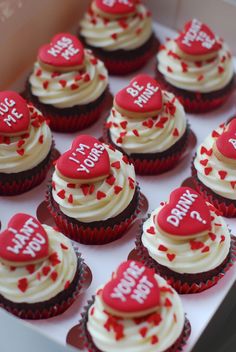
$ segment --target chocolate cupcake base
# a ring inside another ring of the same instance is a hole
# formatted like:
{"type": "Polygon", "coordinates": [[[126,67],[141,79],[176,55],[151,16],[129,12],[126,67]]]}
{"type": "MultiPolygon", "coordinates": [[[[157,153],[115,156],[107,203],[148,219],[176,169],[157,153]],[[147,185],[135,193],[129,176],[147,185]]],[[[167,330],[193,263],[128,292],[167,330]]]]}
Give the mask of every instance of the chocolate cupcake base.
{"type": "MultiPolygon", "coordinates": [[[[80,322],[80,336],[77,337],[81,339],[82,339],[84,343],[84,347],[87,348],[88,351],[93,352],[104,352],[97,348],[93,341],[93,340],[87,329],[88,313],[89,310],[91,306],[94,302],[94,297],[92,297],[92,298],[87,304],[82,314],[82,318],[80,322]]],[[[190,323],[186,317],[185,316],[185,321],[184,325],[183,330],[179,337],[167,350],[163,351],[164,352],[181,352],[188,339],[190,335],[191,331],[191,327],[190,323]]]]}
{"type": "Polygon", "coordinates": [[[105,126],[104,129],[103,136],[106,143],[112,145],[124,154],[126,154],[129,159],[133,164],[135,168],[135,172],[140,175],[154,175],[162,173],[168,171],[176,166],[186,150],[188,146],[190,134],[191,131],[188,125],[183,136],[172,146],[167,150],[163,152],[159,153],[151,153],[145,154],[137,153],[128,155],[122,148],[113,143],[110,134],[109,130],[105,126]]]}
{"type": "Polygon", "coordinates": [[[16,316],[22,319],[29,319],[33,320],[40,319],[47,319],[63,313],[66,309],[70,307],[82,290],[85,279],[85,265],[81,256],[75,248],[77,256],[77,269],[73,280],[70,284],[68,288],[64,290],[51,299],[41,302],[29,304],[25,302],[26,303],[15,303],[7,299],[0,295],[0,307],[6,310],[16,316]]]}
{"type": "Polygon", "coordinates": [[[5,174],[7,173],[0,173],[0,196],[9,196],[21,194],[35,187],[41,183],[45,179],[48,172],[54,159],[54,142],[50,151],[44,160],[39,164],[33,168],[28,170],[17,173],[5,174]]]}
{"type": "Polygon", "coordinates": [[[93,51],[95,56],[101,59],[104,63],[110,74],[117,75],[122,75],[131,73],[136,71],[145,65],[154,54],[158,51],[160,44],[154,33],[153,33],[146,43],[140,47],[132,50],[123,50],[107,51],[100,48],[94,47],[86,43],[86,39],[78,34],[79,38],[85,46],[93,51]]]}
{"type": "Polygon", "coordinates": [[[124,233],[137,217],[138,213],[139,214],[142,203],[142,197],[140,193],[139,187],[137,186],[132,200],[126,209],[121,213],[115,217],[103,221],[99,221],[88,223],[84,223],[77,220],[73,218],[66,216],[60,209],[58,205],[53,198],[52,193],[52,189],[50,185],[46,195],[46,201],[49,211],[53,217],[56,224],[63,234],[75,241],[85,244],[93,244],[99,245],[111,242],[121,237],[124,233]]]}
{"type": "Polygon", "coordinates": [[[162,88],[171,92],[177,97],[184,107],[186,112],[191,113],[202,113],[214,110],[223,105],[227,100],[235,88],[235,75],[231,80],[225,87],[219,90],[209,93],[192,92],[182,89],[175,87],[169,83],[161,73],[156,69],[156,79],[162,88]]]}
{"type": "Polygon", "coordinates": [[[27,81],[25,91],[23,94],[24,98],[31,102],[36,108],[40,110],[44,117],[50,121],[50,128],[54,131],[66,133],[79,131],[84,129],[88,127],[94,123],[98,120],[107,102],[110,95],[109,88],[106,89],[100,97],[93,102],[85,105],[77,105],[73,107],[69,108],[62,108],[60,109],[50,105],[41,103],[38,98],[31,93],[30,85],[27,81]]]}

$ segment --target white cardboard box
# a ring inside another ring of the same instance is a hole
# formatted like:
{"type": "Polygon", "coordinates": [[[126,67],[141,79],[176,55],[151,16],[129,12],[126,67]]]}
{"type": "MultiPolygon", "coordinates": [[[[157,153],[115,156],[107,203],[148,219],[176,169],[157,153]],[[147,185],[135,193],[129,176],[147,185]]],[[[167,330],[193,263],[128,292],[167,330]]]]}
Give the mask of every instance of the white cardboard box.
{"type": "MultiPolygon", "coordinates": [[[[4,89],[14,82],[13,86],[20,90],[25,79],[26,73],[30,68],[35,57],[39,45],[46,42],[52,34],[74,26],[77,19],[87,5],[88,1],[56,0],[27,1],[9,0],[0,2],[0,33],[5,33],[0,38],[1,45],[4,49],[0,59],[1,89],[4,89]],[[2,21],[1,12],[1,3],[8,3],[13,12],[9,18],[2,21]]],[[[80,246],[80,251],[93,272],[93,282],[86,294],[81,296],[68,311],[58,317],[42,321],[36,321],[29,324],[9,316],[4,312],[0,310],[0,352],[14,351],[23,352],[42,350],[53,352],[62,350],[67,331],[78,322],[81,310],[89,297],[94,293],[97,286],[107,281],[111,273],[127,256],[134,245],[134,235],[131,230],[128,235],[113,243],[103,246],[80,246]],[[38,332],[39,331],[48,336],[51,340],[44,339],[38,332]],[[52,344],[54,339],[62,345],[60,346],[52,344]]],[[[200,294],[182,296],[184,307],[192,326],[192,334],[184,351],[190,351],[204,330],[232,286],[235,280],[236,268],[232,268],[216,286],[200,294]]],[[[166,199],[173,188],[178,187],[184,179],[190,175],[190,166],[191,156],[189,155],[174,170],[159,176],[143,177],[138,177],[142,191],[149,200],[149,210],[155,208],[161,201],[166,199]]],[[[181,27],[184,20],[194,16],[203,19],[207,16],[207,9],[200,7],[203,2],[175,0],[145,1],[152,10],[154,19],[158,19],[168,25],[181,27]]],[[[0,198],[0,217],[3,229],[12,215],[20,210],[30,213],[34,216],[38,204],[43,198],[45,191],[46,181],[39,186],[21,196],[0,198]]],[[[235,113],[234,102],[236,98],[234,94],[225,106],[212,113],[197,116],[189,115],[189,119],[191,126],[198,138],[198,144],[216,126],[227,119],[235,113]],[[202,123],[204,123],[204,135],[202,131],[202,123]]],[[[64,151],[70,146],[71,142],[76,134],[66,135],[55,133],[56,145],[60,151],[64,151]]],[[[132,76],[111,78],[111,90],[114,94],[130,80],[132,76]]],[[[158,36],[162,41],[168,36],[173,35],[173,31],[156,24],[155,29],[158,36]]],[[[101,135],[101,120],[84,132],[97,136],[101,135]]],[[[141,71],[153,74],[154,59],[141,71]]],[[[235,220],[226,220],[235,234],[236,232],[235,220]]],[[[222,30],[230,26],[229,19],[222,30]]],[[[211,23],[212,17],[209,13],[207,18],[211,23]]],[[[222,1],[215,2],[220,6],[222,1]]],[[[228,11],[228,3],[224,11],[228,11]]],[[[235,10],[234,6],[230,5],[235,10]]]]}

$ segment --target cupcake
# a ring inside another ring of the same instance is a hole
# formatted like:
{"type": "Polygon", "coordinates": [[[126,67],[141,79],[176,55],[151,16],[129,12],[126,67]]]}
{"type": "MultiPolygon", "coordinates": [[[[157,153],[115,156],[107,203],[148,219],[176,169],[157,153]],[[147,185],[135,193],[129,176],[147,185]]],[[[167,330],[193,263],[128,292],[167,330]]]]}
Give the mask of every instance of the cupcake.
{"type": "Polygon", "coordinates": [[[138,253],[144,264],[154,269],[162,276],[180,293],[197,293],[209,288],[217,283],[218,281],[230,267],[235,260],[235,238],[231,236],[226,224],[218,211],[198,193],[193,189],[186,187],[180,187],[173,191],[170,196],[169,201],[153,211],[143,224],[141,231],[136,241],[138,253]]]}
{"type": "Polygon", "coordinates": [[[209,135],[199,147],[195,156],[192,168],[192,174],[195,185],[199,193],[215,206],[224,216],[231,217],[236,217],[236,118],[234,118],[228,123],[223,123],[209,135]]]}
{"type": "Polygon", "coordinates": [[[108,94],[108,76],[107,71],[102,62],[96,58],[90,50],[84,49],[79,40],[73,35],[66,33],[60,33],[53,37],[50,43],[43,46],[39,49],[37,61],[35,62],[33,71],[28,80],[26,85],[25,96],[36,105],[50,121],[50,125],[53,130],[63,132],[72,132],[86,128],[96,121],[104,108],[108,94]]]}
{"type": "Polygon", "coordinates": [[[27,191],[39,184],[44,180],[51,165],[53,157],[53,145],[52,136],[46,120],[43,116],[40,111],[33,106],[29,104],[18,94],[12,91],[4,91],[0,93],[0,184],[0,195],[16,195],[27,191]]]}
{"type": "Polygon", "coordinates": [[[135,170],[138,174],[158,174],[174,167],[183,155],[188,144],[189,130],[183,107],[173,94],[166,91],[162,91],[156,80],[145,74],[140,74],[131,80],[128,86],[118,92],[115,96],[113,106],[104,128],[104,139],[126,154],[134,164],[135,170]]]}
{"type": "Polygon", "coordinates": [[[146,267],[142,263],[135,261],[126,261],[121,264],[113,275],[110,281],[98,290],[86,310],[81,321],[83,330],[82,334],[87,348],[90,352],[107,352],[111,351],[118,352],[122,351],[129,352],[133,351],[164,352],[171,352],[180,351],[184,345],[190,334],[190,325],[185,317],[182,304],[180,298],[173,288],[170,287],[167,282],[152,270],[146,267]]]}
{"type": "Polygon", "coordinates": [[[227,45],[222,39],[215,35],[207,25],[202,23],[198,19],[194,19],[186,23],[183,32],[180,33],[177,38],[167,41],[161,48],[157,56],[157,79],[161,82],[162,87],[174,93],[180,100],[187,112],[200,113],[215,109],[220,106],[228,99],[234,88],[234,72],[232,56],[227,45]]]}
{"type": "Polygon", "coordinates": [[[73,142],[70,150],[65,153],[57,160],[51,182],[47,194],[47,198],[48,208],[54,219],[57,225],[62,232],[72,239],[85,244],[103,244],[114,240],[120,237],[136,218],[139,211],[140,202],[139,189],[135,179],[134,167],[122,153],[107,145],[100,142],[94,137],[87,135],[79,135],[73,142]]]}
{"type": "Polygon", "coordinates": [[[152,28],[152,24],[151,13],[142,3],[135,0],[122,1],[114,0],[109,1],[99,0],[94,0],[80,23],[79,36],[83,43],[95,52],[98,57],[105,63],[109,73],[120,75],[127,74],[140,68],[158,51],[159,43],[154,34],[152,28]]]}
{"type": "Polygon", "coordinates": [[[80,256],[72,246],[71,242],[61,233],[51,227],[41,224],[33,216],[20,213],[12,217],[8,225],[7,229],[0,234],[0,306],[20,318],[27,319],[41,319],[53,317],[65,311],[74,301],[78,295],[82,287],[84,278],[84,265],[80,256]]]}

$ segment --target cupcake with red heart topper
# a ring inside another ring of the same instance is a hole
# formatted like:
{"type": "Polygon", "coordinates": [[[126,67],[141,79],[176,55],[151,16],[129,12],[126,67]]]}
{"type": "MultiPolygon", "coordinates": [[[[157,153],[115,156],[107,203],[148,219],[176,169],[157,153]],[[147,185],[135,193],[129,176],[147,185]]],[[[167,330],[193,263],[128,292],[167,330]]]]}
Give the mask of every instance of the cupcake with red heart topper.
{"type": "Polygon", "coordinates": [[[107,71],[103,63],[95,57],[91,51],[83,48],[83,46],[76,37],[68,33],[60,33],[53,37],[50,43],[43,46],[39,49],[37,61],[35,62],[33,71],[28,80],[25,95],[31,101],[37,106],[50,121],[51,128],[56,131],[67,132],[72,132],[83,129],[89,126],[97,120],[101,114],[105,106],[108,95],[108,76],[107,71]]]}
{"type": "Polygon", "coordinates": [[[189,138],[189,129],[183,107],[173,94],[166,91],[162,91],[157,81],[150,76],[145,74],[140,74],[131,80],[128,86],[118,92],[115,96],[112,109],[104,127],[104,139],[126,154],[133,163],[138,174],[158,174],[174,167],[183,155],[188,144],[189,138]]]}
{"type": "Polygon", "coordinates": [[[194,190],[188,187],[181,187],[174,190],[170,195],[169,201],[163,204],[152,212],[142,225],[141,233],[137,237],[136,244],[139,256],[146,265],[154,269],[162,276],[180,293],[195,293],[200,292],[209,288],[216,284],[224,275],[227,270],[232,266],[236,258],[236,241],[235,237],[231,235],[227,225],[217,209],[194,190]]]}
{"type": "Polygon", "coordinates": [[[184,29],[175,39],[169,40],[161,47],[157,57],[157,77],[164,88],[174,93],[180,100],[188,112],[197,113],[204,112],[215,109],[223,104],[234,90],[234,70],[232,56],[227,44],[222,39],[215,35],[207,25],[202,23],[198,19],[193,19],[185,24],[184,29]]]}
{"type": "Polygon", "coordinates": [[[83,287],[84,279],[84,265],[79,253],[73,247],[69,239],[61,233],[49,226],[40,224],[32,215],[19,213],[12,217],[8,224],[7,229],[0,234],[0,306],[20,318],[25,319],[43,319],[52,317],[62,313],[74,302],[83,287]]]}
{"type": "Polygon", "coordinates": [[[0,94],[0,195],[16,195],[27,191],[38,185],[44,180],[51,165],[53,157],[53,145],[52,135],[46,119],[34,106],[29,104],[18,94],[12,91],[2,91],[0,94]]]}
{"type": "Polygon", "coordinates": [[[49,210],[53,216],[56,223],[63,233],[74,240],[86,244],[102,244],[113,241],[121,236],[136,218],[140,207],[140,199],[139,188],[136,182],[135,176],[134,167],[122,153],[107,145],[100,142],[94,137],[87,135],[79,135],[73,142],[70,150],[66,152],[57,160],[51,183],[48,190],[47,197],[47,201],[49,210]]]}
{"type": "Polygon", "coordinates": [[[234,118],[229,122],[223,123],[210,134],[199,147],[195,156],[192,168],[193,179],[197,190],[219,210],[224,216],[231,217],[236,217],[236,118],[234,118]]]}
{"type": "Polygon", "coordinates": [[[180,298],[173,288],[161,277],[151,269],[136,261],[126,261],[121,264],[113,275],[110,281],[98,290],[86,310],[81,322],[83,330],[81,334],[88,350],[92,352],[126,351],[127,352],[135,351],[144,352],[171,352],[180,351],[185,344],[190,334],[191,330],[190,324],[185,317],[182,304],[180,298]]]}
{"type": "Polygon", "coordinates": [[[144,66],[149,59],[156,53],[159,47],[159,43],[154,34],[152,28],[151,12],[139,1],[135,0],[94,0],[80,23],[79,36],[86,46],[92,49],[96,54],[105,64],[110,74],[120,75],[127,74],[136,70],[144,66]]]}

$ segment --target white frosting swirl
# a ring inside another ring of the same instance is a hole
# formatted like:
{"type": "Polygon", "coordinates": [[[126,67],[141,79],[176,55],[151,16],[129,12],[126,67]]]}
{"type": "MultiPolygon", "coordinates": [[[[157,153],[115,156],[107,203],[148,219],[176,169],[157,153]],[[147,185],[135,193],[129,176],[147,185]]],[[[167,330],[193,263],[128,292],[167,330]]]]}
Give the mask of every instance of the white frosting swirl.
{"type": "Polygon", "coordinates": [[[147,248],[149,255],[158,263],[178,273],[192,274],[210,271],[211,270],[219,266],[225,259],[229,253],[231,240],[229,231],[223,218],[215,213],[211,204],[207,202],[211,215],[214,219],[212,221],[210,234],[208,231],[200,236],[193,239],[175,239],[174,236],[166,236],[159,231],[155,221],[155,219],[162,207],[160,207],[153,211],[148,219],[143,224],[142,242],[145,248],[147,248]],[[150,234],[147,230],[151,227],[154,227],[155,231],[155,235],[150,234]],[[167,254],[174,254],[175,256],[173,260],[169,260],[167,254]],[[197,250],[194,244],[196,241],[202,243],[197,250]],[[210,235],[211,232],[214,235],[210,235]],[[163,248],[167,248],[164,251],[163,248]]]}
{"type": "Polygon", "coordinates": [[[29,80],[31,86],[32,94],[36,96],[42,103],[51,105],[57,108],[69,108],[78,105],[84,105],[93,102],[100,97],[108,86],[108,74],[103,62],[95,58],[90,50],[85,50],[85,67],[81,75],[78,71],[74,71],[57,74],[47,70],[38,62],[35,63],[33,72],[30,77],[29,80]],[[45,87],[45,82],[47,83],[45,87]]]}
{"type": "Polygon", "coordinates": [[[156,117],[147,119],[141,118],[130,118],[120,113],[113,107],[107,121],[109,126],[110,136],[114,144],[122,148],[127,154],[138,153],[157,153],[162,152],[168,149],[178,141],[182,137],[186,130],[187,122],[183,107],[173,94],[163,90],[163,109],[156,117]],[[125,128],[121,126],[124,121],[128,122],[125,128]],[[134,134],[134,130],[138,131],[138,136],[134,134]],[[150,121],[151,125],[145,125],[150,121]],[[178,132],[175,136],[176,128],[178,132]],[[124,132],[127,133],[123,136],[124,132]]]}
{"type": "MultiPolygon", "coordinates": [[[[210,156],[204,153],[201,153],[202,147],[204,147],[208,150],[211,150],[216,138],[214,138],[211,133],[198,148],[194,162],[194,166],[197,171],[197,177],[203,184],[209,188],[215,193],[227,199],[236,200],[236,188],[231,182],[236,182],[236,171],[234,166],[224,162],[218,159],[213,152],[210,156]],[[219,173],[221,171],[226,171],[226,176],[222,179],[219,173]],[[211,172],[208,174],[205,173],[206,168],[212,168],[211,172]],[[207,159],[208,161],[206,165],[201,164],[201,162],[207,159]]],[[[226,125],[222,125],[219,127],[215,130],[219,135],[225,131],[226,125]]]]}
{"type": "MultiPolygon", "coordinates": [[[[121,165],[119,169],[111,166],[110,175],[114,176],[115,180],[113,185],[108,184],[105,179],[97,181],[90,185],[94,187],[91,193],[85,195],[81,187],[81,182],[74,180],[75,188],[68,187],[68,183],[56,169],[53,174],[52,181],[54,186],[52,190],[52,194],[54,199],[59,205],[61,211],[66,215],[79,221],[86,223],[108,219],[116,216],[126,209],[132,200],[135,192],[135,188],[136,184],[135,179],[135,172],[132,164],[128,164],[122,160],[123,155],[121,152],[112,150],[106,145],[104,145],[109,155],[110,160],[110,164],[119,161],[121,165]],[[65,190],[65,197],[63,200],[58,194],[61,190],[65,190]],[[106,195],[101,199],[97,199],[97,192],[101,192],[106,195]],[[115,189],[117,186],[121,188],[120,192],[116,194],[115,189]],[[72,203],[69,203],[70,195],[74,198],[72,203]],[[131,182],[130,183],[130,178],[135,181],[131,182]]],[[[89,184],[89,181],[84,181],[83,184],[89,184]]]]}
{"type": "Polygon", "coordinates": [[[101,17],[90,11],[86,12],[85,16],[80,23],[80,33],[85,39],[87,44],[108,51],[112,51],[121,49],[129,51],[140,47],[149,39],[152,33],[152,20],[149,12],[144,5],[138,4],[136,7],[136,13],[132,16],[122,20],[113,19],[108,21],[104,24],[104,19],[101,17]],[[116,35],[115,39],[112,35],[116,35]]]}
{"type": "Polygon", "coordinates": [[[77,268],[77,258],[75,252],[69,239],[68,239],[61,233],[46,225],[42,225],[47,233],[49,240],[50,255],[56,253],[57,257],[60,262],[56,265],[53,266],[50,260],[50,257],[34,265],[34,270],[32,273],[24,266],[11,269],[11,267],[0,263],[0,294],[10,301],[17,303],[25,303],[32,304],[49,300],[64,290],[67,282],[72,282],[74,278],[77,268]],[[24,293],[18,287],[18,282],[22,279],[27,279],[29,285],[24,293]],[[58,274],[56,280],[52,280],[51,275],[54,271],[58,274]],[[50,268],[46,276],[43,272],[43,268],[48,267],[50,268]],[[63,244],[64,250],[61,245],[61,244],[63,244]]]}
{"type": "Polygon", "coordinates": [[[233,61],[227,45],[228,44],[222,43],[222,47],[218,52],[216,57],[211,60],[200,62],[196,55],[196,61],[191,61],[181,57],[175,40],[168,40],[159,52],[157,56],[158,65],[158,69],[169,83],[175,87],[194,92],[207,93],[219,90],[225,87],[231,80],[234,74],[233,61]],[[186,72],[183,65],[186,65],[186,72]]]}
{"type": "Polygon", "coordinates": [[[162,352],[167,350],[178,339],[182,332],[184,325],[184,314],[182,304],[179,296],[167,283],[163,278],[156,274],[154,274],[159,286],[169,288],[172,292],[161,292],[161,304],[155,313],[160,314],[161,320],[159,324],[151,324],[145,319],[139,322],[132,319],[125,318],[117,321],[123,326],[124,337],[118,340],[116,338],[113,330],[108,331],[104,326],[108,318],[108,314],[105,312],[105,308],[100,295],[95,295],[95,301],[89,310],[88,317],[87,328],[96,347],[105,352],[118,352],[122,351],[129,352],[162,352]],[[140,330],[147,327],[147,331],[145,337],[141,336],[140,330]],[[164,303],[167,298],[171,301],[171,306],[167,307],[164,303]],[[158,339],[152,343],[152,337],[156,337],[158,339]]]}
{"type": "Polygon", "coordinates": [[[22,136],[9,137],[10,144],[2,143],[0,145],[0,172],[8,174],[13,173],[17,173],[31,169],[35,167],[47,157],[51,148],[52,144],[52,136],[51,131],[42,115],[39,110],[29,105],[31,119],[30,126],[27,137],[26,134],[22,134],[22,136]],[[39,120],[38,118],[34,119],[35,114],[39,116],[39,120]],[[37,123],[40,119],[42,118],[41,122],[37,123]],[[24,151],[21,153],[22,148],[24,151]],[[22,145],[18,144],[22,142],[22,145]]]}

